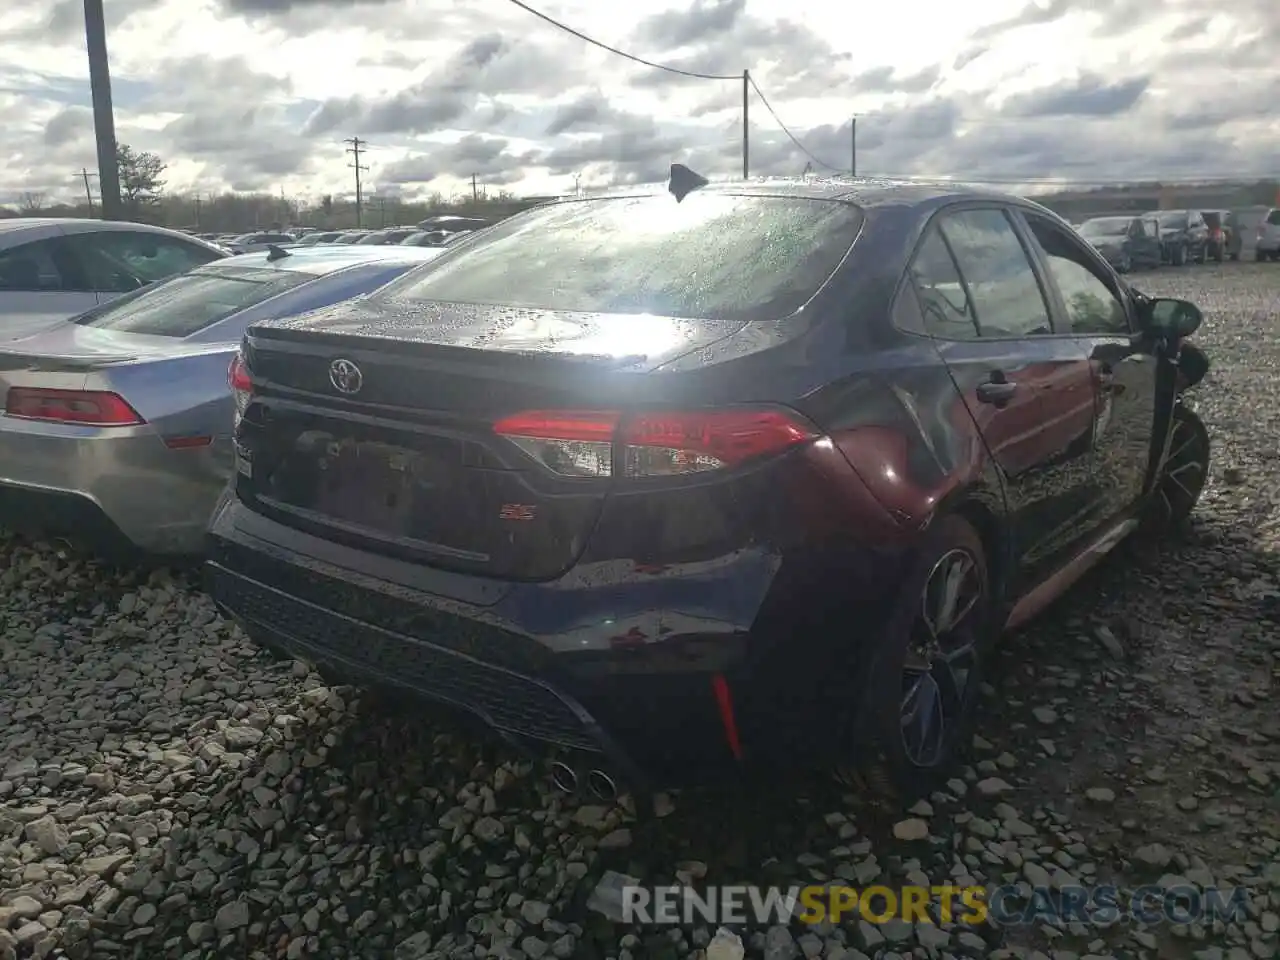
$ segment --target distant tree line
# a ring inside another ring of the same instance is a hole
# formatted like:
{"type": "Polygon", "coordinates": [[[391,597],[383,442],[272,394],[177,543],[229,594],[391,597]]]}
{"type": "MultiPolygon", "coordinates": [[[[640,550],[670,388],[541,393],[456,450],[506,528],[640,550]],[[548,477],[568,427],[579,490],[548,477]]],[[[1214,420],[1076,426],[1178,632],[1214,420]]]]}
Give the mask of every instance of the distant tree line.
{"type": "MultiPolygon", "coordinates": [[[[199,232],[222,233],[289,226],[310,226],[344,230],[357,226],[357,210],[353,198],[325,196],[312,204],[280,193],[167,193],[164,175],[168,165],[156,154],[120,144],[117,150],[122,203],[125,219],[199,232]]],[[[509,215],[529,205],[505,191],[490,193],[486,191],[476,198],[468,192],[451,198],[437,192],[412,202],[396,197],[365,195],[359,220],[364,227],[410,225],[439,213],[497,217],[509,215]]],[[[52,201],[43,193],[26,192],[10,207],[0,207],[0,217],[37,216],[86,218],[102,215],[96,194],[74,202],[52,201]]]]}

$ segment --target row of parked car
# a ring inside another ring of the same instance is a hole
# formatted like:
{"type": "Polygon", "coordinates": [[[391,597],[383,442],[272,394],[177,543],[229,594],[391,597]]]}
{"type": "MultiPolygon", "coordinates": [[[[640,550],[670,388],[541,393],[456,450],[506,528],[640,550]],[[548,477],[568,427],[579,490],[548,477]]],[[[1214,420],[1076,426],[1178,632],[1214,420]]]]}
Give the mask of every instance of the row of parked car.
{"type": "Polygon", "coordinates": [[[1094,217],[1076,227],[1118,271],[1123,273],[1136,269],[1152,269],[1164,264],[1178,266],[1209,261],[1238,260],[1250,250],[1257,261],[1280,260],[1280,209],[1261,206],[1234,210],[1169,210],[1094,217]]]}
{"type": "Polygon", "coordinates": [[[52,283],[117,277],[92,307],[0,345],[0,525],[89,540],[110,551],[199,555],[212,599],[263,647],[313,662],[339,681],[397,685],[474,713],[511,742],[560,752],[558,787],[610,794],[616,777],[640,788],[759,762],[849,764],[871,747],[906,792],[936,786],[971,739],[984,662],[999,632],[1026,621],[1139,525],[1159,531],[1190,514],[1208,474],[1208,434],[1181,396],[1205,371],[1182,346],[1202,319],[1193,303],[1140,295],[1061,219],[1030,201],[940,185],[784,181],[716,185],[675,164],[668,189],[636,187],[532,208],[441,248],[348,244],[275,245],[236,257],[196,239],[126,224],[51,220],[0,227],[0,323],[43,264],[52,283]],[[163,277],[159,247],[172,241],[189,258],[163,277]]]}
{"type": "Polygon", "coordinates": [[[443,215],[425,220],[414,226],[395,226],[376,229],[328,230],[301,228],[291,231],[276,230],[239,234],[196,234],[199,238],[222,246],[234,253],[256,252],[270,246],[355,245],[395,245],[433,247],[441,247],[470,232],[490,225],[490,221],[479,218],[450,215],[443,215]]]}

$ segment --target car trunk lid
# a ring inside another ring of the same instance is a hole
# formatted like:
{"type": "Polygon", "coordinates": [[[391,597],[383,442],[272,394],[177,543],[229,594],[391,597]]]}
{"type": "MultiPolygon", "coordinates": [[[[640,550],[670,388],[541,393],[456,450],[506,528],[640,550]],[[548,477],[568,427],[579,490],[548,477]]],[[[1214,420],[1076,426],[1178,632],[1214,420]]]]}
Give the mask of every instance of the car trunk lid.
{"type": "MultiPolygon", "coordinates": [[[[523,410],[615,410],[655,398],[659,383],[643,374],[673,357],[713,344],[742,324],[642,316],[588,315],[433,304],[407,312],[350,305],[299,321],[283,321],[250,330],[245,350],[255,389],[238,431],[242,462],[236,488],[246,504],[289,524],[361,547],[456,570],[512,579],[544,580],[561,575],[580,557],[610,488],[611,474],[546,467],[493,429],[497,420],[523,410]],[[336,363],[342,362],[348,380],[335,376],[336,363]]],[[[602,445],[584,444],[569,456],[612,457],[608,438],[602,445]]]]}

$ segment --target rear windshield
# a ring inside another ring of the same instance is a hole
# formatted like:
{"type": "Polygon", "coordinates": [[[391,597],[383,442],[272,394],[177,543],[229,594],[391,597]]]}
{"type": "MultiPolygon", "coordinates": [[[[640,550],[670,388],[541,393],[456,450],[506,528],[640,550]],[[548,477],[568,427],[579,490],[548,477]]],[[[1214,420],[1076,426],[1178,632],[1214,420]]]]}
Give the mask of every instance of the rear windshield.
{"type": "Polygon", "coordinates": [[[488,228],[456,256],[410,273],[374,297],[583,312],[642,313],[673,317],[742,320],[779,318],[798,310],[826,282],[854,242],[864,220],[860,209],[841,202],[807,198],[694,193],[679,204],[668,194],[566,202],[538,208],[488,228]]]}
{"type": "Polygon", "coordinates": [[[240,311],[312,279],[311,275],[295,271],[220,268],[216,270],[198,270],[179,275],[114,300],[77,318],[75,322],[87,326],[139,334],[181,338],[189,336],[240,311]]]}
{"type": "Polygon", "coordinates": [[[1185,211],[1175,211],[1159,215],[1159,222],[1164,227],[1173,227],[1184,226],[1187,222],[1187,215],[1185,211]]]}
{"type": "Polygon", "coordinates": [[[1112,236],[1125,235],[1128,231],[1132,222],[1132,218],[1102,218],[1088,221],[1081,226],[1080,231],[1084,236],[1112,236]]]}

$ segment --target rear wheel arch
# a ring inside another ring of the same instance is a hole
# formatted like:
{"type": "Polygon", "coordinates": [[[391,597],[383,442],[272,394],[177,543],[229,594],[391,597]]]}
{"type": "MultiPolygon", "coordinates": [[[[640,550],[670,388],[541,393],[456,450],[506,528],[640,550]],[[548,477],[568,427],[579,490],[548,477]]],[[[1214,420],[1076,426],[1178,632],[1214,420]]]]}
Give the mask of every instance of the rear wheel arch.
{"type": "Polygon", "coordinates": [[[980,489],[970,488],[959,491],[941,502],[936,509],[931,520],[931,524],[946,515],[958,515],[973,527],[981,540],[986,555],[987,573],[993,596],[999,601],[1004,599],[1007,574],[1010,568],[1010,558],[1011,542],[1004,523],[996,506],[989,502],[990,496],[980,489]]]}

